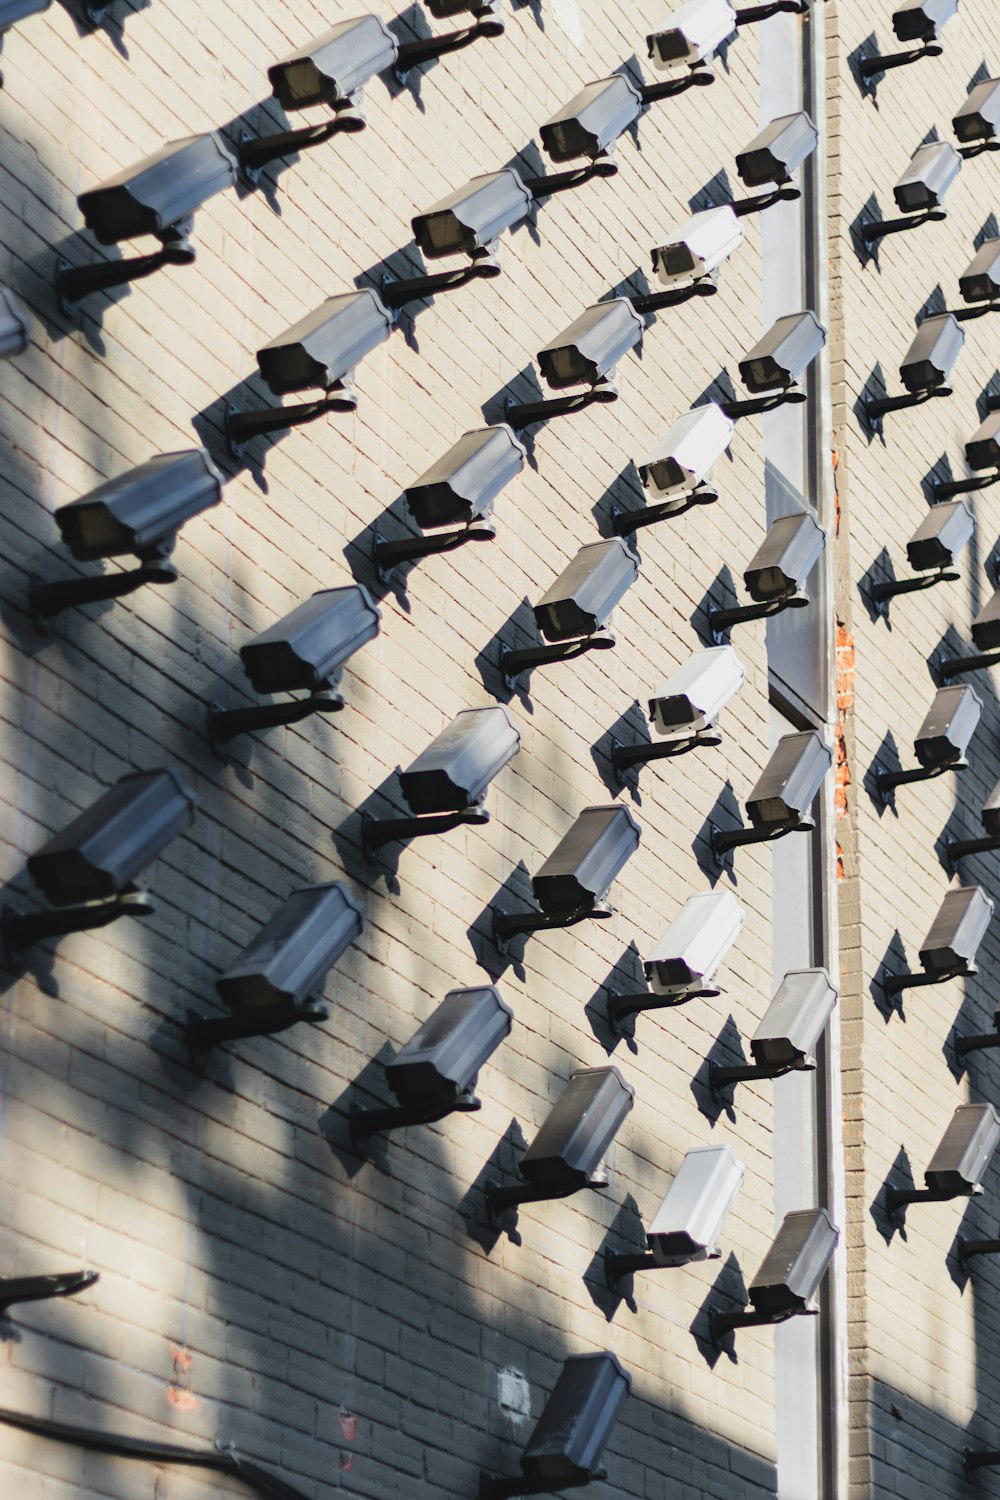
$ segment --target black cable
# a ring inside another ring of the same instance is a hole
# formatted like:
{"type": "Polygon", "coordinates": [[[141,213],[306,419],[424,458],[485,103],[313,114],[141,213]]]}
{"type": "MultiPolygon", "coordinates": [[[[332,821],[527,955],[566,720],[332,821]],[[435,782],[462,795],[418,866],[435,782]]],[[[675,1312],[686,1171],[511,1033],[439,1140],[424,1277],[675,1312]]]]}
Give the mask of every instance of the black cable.
{"type": "Polygon", "coordinates": [[[241,1480],[260,1494],[276,1500],[310,1500],[303,1492],[250,1461],[241,1458],[232,1447],[218,1447],[214,1450],[198,1450],[141,1438],[111,1434],[0,1408],[0,1422],[68,1444],[125,1458],[142,1459],[152,1463],[177,1464],[226,1472],[241,1480]]]}

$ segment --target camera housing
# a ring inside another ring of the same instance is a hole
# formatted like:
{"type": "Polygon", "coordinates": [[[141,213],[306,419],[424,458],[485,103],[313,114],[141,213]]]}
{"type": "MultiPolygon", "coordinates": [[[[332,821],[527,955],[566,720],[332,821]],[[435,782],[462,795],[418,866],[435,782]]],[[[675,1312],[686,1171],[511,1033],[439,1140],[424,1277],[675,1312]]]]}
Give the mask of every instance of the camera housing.
{"type": "Polygon", "coordinates": [[[991,1103],[958,1105],[924,1174],[927,1187],[933,1191],[959,1196],[971,1196],[978,1188],[1000,1139],[1000,1117],[991,1103]]]}
{"type": "Polygon", "coordinates": [[[148,235],[162,238],[184,222],[210,198],[236,184],[237,162],[214,133],[185,137],[170,143],[77,197],[86,226],[104,246],[148,235]]]}
{"type": "Polygon", "coordinates": [[[692,653],[686,662],[663,682],[649,702],[649,718],[655,734],[667,737],[696,733],[714,725],[723,707],[741,688],[745,679],[745,669],[732,646],[718,646],[692,653]]]}
{"type": "MultiPolygon", "coordinates": [[[[631,1377],[612,1352],[599,1352],[568,1357],[519,1460],[525,1481],[547,1489],[581,1486],[596,1476],[598,1463],[631,1388],[631,1377]]],[[[496,1492],[506,1494],[526,1493],[521,1487],[496,1492]]],[[[484,1500],[492,1500],[489,1487],[484,1489],[484,1500]]]]}
{"type": "Polygon", "coordinates": [[[527,451],[506,423],[465,432],[450,449],[405,490],[407,507],[419,527],[425,530],[487,519],[492,513],[494,500],[503,488],[523,470],[527,451]]]}
{"type": "Polygon", "coordinates": [[[719,1256],[716,1241],[745,1177],[745,1168],[727,1145],[692,1148],[686,1154],[647,1231],[647,1244],[658,1266],[675,1267],[719,1256]]]}
{"type": "Polygon", "coordinates": [[[819,139],[817,128],[807,112],[801,111],[773,119],[736,158],[736,169],[745,186],[754,187],[787,182],[795,170],[816,148],[819,139]]]}
{"type": "Polygon", "coordinates": [[[652,269],[662,285],[671,286],[680,281],[714,277],[722,263],[741,247],[744,237],[743,223],[728,203],[696,212],[671,232],[670,240],[652,250],[652,269]]]}
{"type": "Polygon", "coordinates": [[[463,810],[481,801],[490,783],[518,752],[521,741],[520,731],[505,706],[461,710],[446,728],[417,757],[399,779],[404,799],[416,815],[463,810]]]}
{"type": "Polygon", "coordinates": [[[807,310],[780,317],[739,363],[740,376],[747,389],[756,394],[792,387],[826,345],[827,333],[813,311],[807,310]]]}
{"type": "Polygon", "coordinates": [[[826,1209],[818,1208],[787,1213],[776,1236],[748,1290],[748,1297],[756,1312],[776,1321],[806,1311],[829,1266],[839,1241],[839,1233],[826,1209]]]}
{"type": "Polygon", "coordinates": [[[460,1096],[471,1094],[482,1066],[511,1031],[514,1017],[496,985],[450,990],[428,1019],[422,1024],[385,1069],[387,1082],[400,1105],[405,1109],[420,1110],[451,1107],[460,1096]]]}
{"type": "Polygon", "coordinates": [[[477,176],[463,187],[446,196],[424,213],[414,216],[412,226],[417,246],[428,260],[464,253],[472,257],[488,252],[503,232],[527,216],[533,204],[533,197],[515,169],[507,168],[494,173],[477,176]]]}
{"type": "Polygon", "coordinates": [[[331,297],[257,352],[257,362],[264,380],[275,395],[282,395],[317,388],[328,390],[346,380],[359,362],[375,348],[389,338],[393,327],[392,316],[371,287],[331,297]]]}
{"type": "Polygon", "coordinates": [[[169,842],[193,822],[196,808],[195,796],[172,768],[127,774],[26,861],[29,875],[53,906],[61,907],[80,902],[102,902],[122,895],[150,862],[156,859],[169,842]]]}
{"type": "Polygon", "coordinates": [[[363,912],[341,881],[298,887],[215,982],[219,995],[232,1013],[283,1012],[290,1018],[315,993],[330,968],[363,931],[363,912]]]}
{"type": "Polygon", "coordinates": [[[966,461],[973,470],[1000,469],[1000,410],[989,414],[965,446],[966,461]]]}
{"type": "Polygon", "coordinates": [[[943,27],[957,12],[959,0],[904,0],[893,13],[892,23],[895,34],[900,41],[931,42],[937,40],[943,27]]]}
{"type": "Polygon", "coordinates": [[[915,393],[944,386],[965,343],[965,331],[952,313],[945,313],[927,317],[919,324],[916,335],[900,368],[900,377],[907,391],[915,393]]]}
{"type": "Polygon", "coordinates": [[[381,617],[377,606],[364,585],[351,585],[316,592],[240,649],[241,662],[257,694],[269,694],[299,690],[315,691],[336,680],[347,659],[379,633],[381,617]]]}
{"type": "Polygon", "coordinates": [[[746,802],[747,813],[754,828],[778,831],[796,828],[803,823],[832,764],[832,752],[815,729],[786,735],[780,738],[765,768],[746,802]]]}
{"type": "Polygon", "coordinates": [[[551,1109],[519,1163],[520,1174],[529,1184],[562,1187],[585,1187],[602,1162],[604,1155],[633,1106],[635,1092],[614,1066],[578,1070],[572,1073],[562,1093],[551,1109]]]}
{"type": "Polygon", "coordinates": [[[992,302],[1000,298],[1000,238],[992,238],[984,241],[959,280],[960,294],[966,303],[992,302]]]}
{"type": "Polygon", "coordinates": [[[537,359],[543,378],[552,389],[560,389],[577,385],[594,385],[607,378],[623,355],[640,342],[644,329],[644,321],[627,298],[618,297],[588,308],[561,333],[538,352],[537,359]]]}
{"type": "Polygon", "coordinates": [[[687,0],[670,15],[668,27],[647,36],[648,54],[656,69],[662,71],[691,67],[708,61],[719,47],[736,33],[738,22],[737,12],[728,0],[687,0]]]}
{"type": "Polygon", "coordinates": [[[893,187],[893,195],[900,211],[907,214],[918,213],[940,207],[946,192],[962,169],[962,157],[953,146],[946,142],[932,142],[921,146],[915,151],[907,168],[893,187]]]}
{"type": "Polygon", "coordinates": [[[615,607],[638,577],[639,565],[635,555],[620,537],[584,544],[534,607],[533,611],[537,626],[547,641],[558,642],[589,636],[609,623],[615,607]]]}
{"type": "Polygon", "coordinates": [[[939,768],[962,762],[969,743],[982,715],[982,700],[971,686],[952,686],[939,688],[915,740],[915,753],[921,766],[939,768]]]}
{"type": "Polygon", "coordinates": [[[54,516],[62,539],[77,560],[89,561],[131,554],[141,557],[170,540],[185,522],[220,502],[224,479],[204,448],[199,448],[156,456],[95,488],[83,497],[57,509],[54,516]]]}
{"type": "Polygon", "coordinates": [[[733,892],[723,888],[691,895],[644,961],[644,972],[653,992],[659,995],[677,995],[694,988],[705,989],[711,984],[718,969],[742,931],[745,920],[744,910],[733,892]]]}
{"type": "Polygon", "coordinates": [[[638,120],[643,104],[641,93],[626,77],[617,74],[588,83],[565,105],[540,126],[539,133],[543,149],[555,163],[583,158],[593,159],[607,152],[621,134],[638,120]]]}
{"type": "Polygon", "coordinates": [[[994,911],[994,904],[979,886],[950,889],[946,894],[919,951],[920,962],[926,972],[946,972],[958,969],[968,971],[973,964],[977,950],[987,930],[994,911]]]}
{"type": "Polygon", "coordinates": [[[951,502],[932,505],[906,546],[908,562],[916,572],[950,567],[971,539],[975,523],[971,507],[963,499],[951,502]]]}
{"type": "Polygon", "coordinates": [[[826,970],[821,968],[789,971],[785,974],[750,1043],[751,1052],[756,1064],[764,1066],[798,1069],[812,1064],[816,1047],[825,1030],[837,1002],[837,993],[826,970]]]}
{"type": "Polygon", "coordinates": [[[268,68],[268,76],[274,96],[285,110],[293,112],[321,104],[339,107],[355,100],[372,77],[394,65],[398,55],[398,42],[377,15],[368,14],[340,22],[268,68]]]}
{"type": "Polygon", "coordinates": [[[716,403],[709,403],[690,410],[675,422],[646,458],[636,465],[643,485],[653,496],[667,498],[694,489],[708,477],[714,464],[729,445],[735,425],[716,403]]]}
{"type": "Polygon", "coordinates": [[[981,652],[1000,648],[1000,588],[998,588],[971,624],[971,632],[974,642],[981,652]]]}
{"type": "Polygon", "coordinates": [[[810,512],[801,512],[777,518],[769,528],[762,544],[744,571],[745,587],[753,600],[762,603],[780,599],[802,587],[822,553],[826,542],[826,533],[810,512]]]}
{"type": "Polygon", "coordinates": [[[1000,132],[1000,79],[989,78],[979,83],[970,91],[966,100],[953,118],[953,127],[957,138],[964,143],[993,140],[1000,132]]]}
{"type": "Polygon", "coordinates": [[[0,287],[0,359],[23,353],[28,344],[31,330],[31,322],[25,309],[13,293],[8,288],[0,287]]]}
{"type": "Polygon", "coordinates": [[[641,826],[624,804],[615,803],[608,805],[591,805],[582,810],[531,881],[535,898],[543,912],[558,915],[592,907],[603,898],[623,867],[638,847],[641,836],[641,826]]]}

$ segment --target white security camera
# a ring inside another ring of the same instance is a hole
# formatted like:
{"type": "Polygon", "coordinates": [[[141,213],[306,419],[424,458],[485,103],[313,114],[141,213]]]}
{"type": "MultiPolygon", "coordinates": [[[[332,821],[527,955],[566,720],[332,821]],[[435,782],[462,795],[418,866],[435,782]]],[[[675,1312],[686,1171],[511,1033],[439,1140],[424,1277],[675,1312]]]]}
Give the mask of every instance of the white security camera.
{"type": "Polygon", "coordinates": [[[744,1181],[745,1168],[727,1145],[689,1149],[647,1232],[647,1243],[657,1265],[673,1267],[720,1256],[715,1241],[744,1181]]]}
{"type": "Polygon", "coordinates": [[[652,268],[662,285],[673,286],[677,281],[714,277],[722,263],[742,245],[744,237],[742,222],[730,205],[726,204],[696,212],[671,232],[670,239],[652,251],[652,268]]]}
{"type": "Polygon", "coordinates": [[[31,325],[28,315],[17,298],[6,288],[0,287],[0,359],[24,352],[29,340],[31,325]]]}
{"type": "Polygon", "coordinates": [[[668,26],[647,37],[649,56],[658,70],[674,70],[685,66],[690,67],[710,60],[717,48],[734,35],[737,29],[737,12],[728,0],[687,0],[671,15],[668,26]]]}
{"type": "Polygon", "coordinates": [[[679,669],[668,677],[649,701],[650,722],[656,734],[666,737],[691,735],[714,725],[722,708],[741,687],[745,677],[744,668],[734,648],[727,645],[707,649],[693,653],[679,669]]]}
{"type": "Polygon", "coordinates": [[[648,456],[636,464],[643,485],[656,497],[666,498],[695,489],[707,478],[714,464],[730,444],[734,422],[714,403],[708,403],[686,413],[674,423],[648,456]]]}
{"type": "Polygon", "coordinates": [[[745,917],[741,904],[730,890],[720,888],[713,891],[698,893],[690,897],[645,960],[644,970],[654,993],[662,995],[680,994],[693,988],[704,989],[710,985],[718,968],[743,929],[745,917]]]}
{"type": "Polygon", "coordinates": [[[956,149],[947,142],[931,142],[920,147],[914,153],[908,167],[894,185],[893,194],[898,207],[903,213],[916,213],[939,207],[948,189],[962,169],[962,158],[956,149]]]}

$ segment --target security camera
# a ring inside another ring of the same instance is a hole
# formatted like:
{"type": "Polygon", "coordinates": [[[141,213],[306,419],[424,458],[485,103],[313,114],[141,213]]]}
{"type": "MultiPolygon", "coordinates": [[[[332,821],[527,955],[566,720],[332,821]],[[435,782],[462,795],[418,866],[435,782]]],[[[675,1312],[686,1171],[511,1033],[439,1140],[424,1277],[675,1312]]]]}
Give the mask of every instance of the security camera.
{"type": "Polygon", "coordinates": [[[609,150],[620,135],[638,119],[642,109],[642,98],[638,89],[624,75],[617,74],[587,84],[564,106],[540,126],[539,133],[543,148],[553,161],[560,162],[583,158],[593,159],[609,150]]]}
{"type": "Polygon", "coordinates": [[[781,738],[745,804],[754,830],[774,833],[807,825],[807,816],[832,763],[832,752],[816,730],[785,735],[781,738]]]}
{"type": "Polygon", "coordinates": [[[172,542],[178,529],[188,520],[221,501],[223,478],[205,450],[200,448],[157,456],[103,484],[79,499],[57,509],[54,515],[63,540],[77,560],[88,561],[130,554],[142,558],[172,542]]]}
{"type": "Polygon", "coordinates": [[[983,243],[959,280],[960,293],[965,303],[991,302],[1000,298],[1000,238],[991,238],[983,243]]]}
{"type": "Polygon", "coordinates": [[[274,394],[281,395],[317,388],[328,390],[345,381],[364,357],[389,337],[392,330],[392,318],[372,288],[365,288],[331,297],[257,352],[257,360],[262,376],[274,394]]]}
{"type": "Polygon", "coordinates": [[[1000,589],[996,589],[984,607],[972,622],[971,629],[973,640],[980,651],[991,651],[1000,648],[1000,589]]]}
{"type": "Polygon", "coordinates": [[[981,818],[986,832],[993,837],[1000,837],[1000,781],[997,781],[981,809],[981,818]]]}
{"type": "Polygon", "coordinates": [[[642,482],[653,496],[666,498],[695,489],[708,477],[714,464],[729,445],[735,425],[715,403],[708,403],[686,413],[673,424],[650,453],[636,465],[642,482]]]}
{"type": "Polygon", "coordinates": [[[237,163],[214,133],[187,137],[174,141],[78,197],[78,203],[86,224],[101,244],[109,245],[146,235],[168,238],[210,198],[235,184],[237,163]]]}
{"type": "Polygon", "coordinates": [[[938,208],[950,186],[962,169],[962,159],[958,151],[947,142],[932,142],[918,148],[905,171],[894,185],[893,192],[896,204],[903,213],[916,213],[938,208]]]}
{"type": "Polygon", "coordinates": [[[926,767],[941,768],[963,762],[968,745],[981,717],[982,701],[971,686],[947,686],[939,688],[917,735],[914,748],[919,763],[926,767]]]}
{"type": "Polygon", "coordinates": [[[965,446],[966,461],[973,470],[1000,469],[1000,410],[990,413],[965,446]]]}
{"type": "Polygon", "coordinates": [[[380,611],[363,584],[319,590],[240,649],[241,661],[256,693],[271,694],[300,690],[315,691],[335,682],[348,659],[380,632],[380,611]]]}
{"type": "Polygon", "coordinates": [[[771,183],[780,184],[787,182],[795,170],[815,149],[818,143],[818,131],[809,114],[802,111],[773,119],[736,158],[737,171],[745,186],[756,187],[771,183]]]}
{"type": "Polygon", "coordinates": [[[53,0],[0,0],[0,35],[29,16],[40,13],[48,9],[53,0]]]}
{"type": "Polygon", "coordinates": [[[102,927],[123,916],[145,917],[155,910],[150,896],[133,888],[134,881],[195,818],[196,798],[174,770],[163,769],[126,775],[26,860],[28,873],[52,907],[59,909],[22,914],[6,907],[0,918],[0,934],[9,965],[19,968],[21,951],[46,938],[102,927]]]}
{"type": "Polygon", "coordinates": [[[662,285],[673,286],[677,281],[714,277],[722,263],[742,245],[744,236],[742,223],[729,204],[725,204],[695,213],[670,233],[670,238],[662,245],[652,250],[652,268],[662,285]]]}
{"type": "Polygon", "coordinates": [[[931,1189],[953,1192],[956,1196],[973,1194],[979,1186],[1000,1138],[1000,1117],[991,1103],[958,1105],[925,1172],[925,1180],[931,1189]]]}
{"type": "Polygon", "coordinates": [[[668,737],[696,733],[714,725],[723,707],[742,686],[745,676],[744,668],[733,646],[718,646],[693,653],[683,665],[666,679],[649,702],[650,722],[656,735],[668,737]]]}
{"type": "Polygon", "coordinates": [[[199,1060],[208,1049],[224,1041],[280,1033],[300,1021],[316,1022],[327,1019],[328,1010],[313,998],[333,964],[359,936],[363,926],[363,913],[342,882],[304,886],[295,890],[215,983],[216,989],[231,1013],[226,1017],[199,1017],[189,1013],[186,1036],[192,1060],[199,1060]]]}
{"type": "Polygon", "coordinates": [[[971,539],[974,529],[974,517],[968,504],[960,499],[952,502],[931,506],[906,546],[907,558],[912,568],[917,572],[950,567],[971,539]]]}
{"type": "Polygon", "coordinates": [[[312,400],[295,406],[266,407],[240,411],[231,406],[226,413],[225,431],[231,452],[239,458],[246,443],[255,436],[284,430],[309,422],[327,411],[354,411],[358,402],[352,386],[355,367],[372,350],[389,338],[394,326],[394,316],[371,287],[333,296],[256,353],[258,365],[265,382],[276,396],[320,388],[328,394],[322,406],[312,400]]]}
{"type": "Polygon", "coordinates": [[[607,1150],[633,1106],[635,1092],[614,1066],[578,1070],[572,1073],[559,1098],[551,1109],[519,1162],[519,1173],[530,1186],[569,1189],[586,1187],[600,1166],[607,1150]]]}
{"type": "MultiPolygon", "coordinates": [[[[1000,847],[1000,780],[994,786],[982,805],[980,812],[984,835],[977,838],[958,839],[950,835],[945,839],[945,853],[949,869],[953,872],[958,861],[967,856],[994,850],[1000,847]]],[[[966,1051],[979,1050],[984,1040],[978,1038],[980,1045],[971,1045],[973,1038],[958,1039],[957,1048],[960,1054],[966,1051]]],[[[1000,1046],[1000,1022],[998,1027],[989,1043],[990,1047],[1000,1046]]]]}
{"type": "Polygon", "coordinates": [[[748,1296],[755,1310],[774,1318],[782,1318],[806,1310],[828,1268],[839,1239],[839,1233],[826,1210],[821,1208],[787,1213],[759,1270],[748,1287],[748,1296]]]}
{"type": "Polygon", "coordinates": [[[765,1067],[798,1069],[811,1063],[818,1043],[825,1030],[836,1004],[838,994],[824,968],[789,971],[785,974],[750,1043],[751,1053],[756,1063],[765,1067]]]}
{"type": "Polygon", "coordinates": [[[671,70],[686,66],[690,67],[710,60],[714,52],[737,31],[737,12],[728,0],[687,0],[671,15],[668,26],[646,37],[650,56],[657,70],[671,70]]]}
{"type": "Polygon", "coordinates": [[[718,889],[691,895],[644,961],[644,971],[654,993],[661,995],[676,995],[692,989],[703,990],[710,986],[719,967],[743,928],[745,916],[742,906],[730,890],[718,889]]]}
{"type": "Polygon", "coordinates": [[[239,165],[214,133],[176,140],[77,198],[85,223],[101,244],[108,245],[150,234],[159,239],[162,248],[154,254],[73,267],[59,258],[55,288],[62,308],[71,317],[81,299],[91,291],[110,289],[146,276],[167,265],[188,265],[195,260],[195,250],[191,243],[192,215],[210,198],[235,184],[239,165]]]}
{"type": "Polygon", "coordinates": [[[221,500],[223,478],[203,448],[160,455],[100,486],[78,500],[57,509],[55,518],[63,540],[77,559],[85,562],[133,553],[141,564],[133,570],[45,583],[33,579],[31,587],[31,609],[37,625],[44,630],[51,617],[72,606],[124,596],[147,584],[169,584],[177,578],[177,569],[169,559],[180,526],[221,500]]]}
{"type": "Polygon", "coordinates": [[[930,974],[971,972],[976,953],[989,925],[994,909],[993,903],[978,886],[948,890],[919,951],[920,962],[926,972],[930,974]]]}
{"type": "Polygon", "coordinates": [[[520,1457],[520,1474],[516,1479],[484,1473],[480,1475],[479,1500],[506,1500],[513,1496],[548,1493],[553,1489],[580,1488],[606,1472],[596,1467],[631,1388],[631,1377],[611,1351],[567,1357],[551,1394],[520,1457]]]}
{"type": "Polygon", "coordinates": [[[826,329],[811,310],[780,317],[739,363],[740,376],[747,389],[756,394],[793,386],[825,346],[827,338],[826,329]]]}
{"type": "Polygon", "coordinates": [[[616,803],[588,807],[583,810],[532,879],[533,892],[543,912],[558,915],[592,908],[600,902],[640,842],[641,828],[626,806],[616,803]]]}
{"type": "Polygon", "coordinates": [[[980,1184],[1000,1139],[1000,1117],[991,1103],[962,1105],[955,1110],[942,1139],[924,1173],[926,1188],[889,1188],[886,1193],[886,1206],[891,1220],[895,1220],[905,1205],[918,1202],[938,1202],[973,1196],[981,1191],[980,1184]]]}
{"type": "Polygon", "coordinates": [[[957,12],[959,0],[902,0],[893,13],[892,23],[895,34],[900,41],[906,42],[911,41],[928,42],[937,40],[944,26],[957,12]]]}
{"type": "Polygon", "coordinates": [[[30,320],[27,313],[19,301],[9,289],[0,287],[0,359],[23,353],[29,341],[31,327],[30,320]]]}
{"type": "Polygon", "coordinates": [[[260,1021],[281,1021],[280,1030],[296,1019],[319,1019],[301,1015],[302,1006],[312,997],[334,963],[359,936],[363,926],[362,910],[341,882],[303,886],[296,889],[216,981],[217,992],[234,1015],[256,1013],[260,1021]]]}
{"type": "Polygon", "coordinates": [[[744,1180],[745,1168],[728,1146],[692,1148],[687,1152],[647,1231],[647,1243],[657,1265],[671,1268],[719,1256],[716,1241],[744,1180]]]}
{"type": "Polygon", "coordinates": [[[540,370],[547,384],[555,390],[577,385],[594,385],[608,377],[621,358],[641,340],[644,324],[627,298],[615,298],[588,308],[559,335],[540,350],[537,357],[540,370]]]}
{"type": "Polygon", "coordinates": [[[371,1135],[409,1125],[433,1123],[453,1113],[476,1111],[482,1106],[474,1091],[479,1071],[512,1029],[513,1014],[494,985],[450,991],[432,1014],[385,1067],[386,1080],[397,1100],[396,1106],[363,1109],[354,1104],[350,1112],[352,1139],[360,1152],[371,1135]]]}
{"type": "Polygon", "coordinates": [[[915,337],[900,367],[900,377],[908,392],[915,393],[944,386],[965,343],[965,331],[951,313],[926,317],[920,324],[915,337]]]}
{"type": "Polygon", "coordinates": [[[639,567],[637,559],[623,540],[615,538],[585,544],[535,605],[533,611],[539,630],[547,641],[558,642],[589,636],[608,625],[617,604],[638,577],[639,567]]]}
{"type": "Polygon", "coordinates": [[[507,424],[501,424],[467,432],[405,491],[406,504],[416,523],[423,529],[470,523],[488,518],[492,513],[494,500],[503,488],[522,471],[527,451],[507,424]]]}
{"type": "Polygon", "coordinates": [[[412,811],[417,815],[460,810],[481,802],[490,783],[518,752],[521,740],[520,731],[504,706],[493,705],[487,708],[462,710],[400,776],[401,791],[412,811]]]}
{"type": "Polygon", "coordinates": [[[386,1078],[401,1107],[422,1111],[473,1093],[479,1071],[512,1028],[514,1016],[495,985],[452,990],[386,1066],[386,1078]]]}
{"type": "Polygon", "coordinates": [[[991,78],[978,83],[970,92],[966,100],[953,118],[953,128],[958,139],[964,143],[993,140],[1000,132],[1000,80],[991,78]]]}
{"type": "Polygon", "coordinates": [[[776,599],[802,588],[825,547],[826,534],[809,512],[802,512],[778,518],[769,528],[764,541],[744,571],[745,586],[752,599],[760,603],[776,599]]]}
{"type": "Polygon", "coordinates": [[[412,219],[413,233],[418,246],[426,258],[431,259],[463,253],[471,257],[489,252],[502,233],[525,217],[531,209],[534,198],[516,171],[508,168],[495,173],[479,176],[412,219]]]}
{"type": "Polygon", "coordinates": [[[747,1289],[752,1311],[724,1312],[714,1309],[710,1313],[710,1324],[713,1341],[718,1348],[726,1335],[739,1328],[781,1323],[794,1316],[816,1312],[813,1297],[828,1269],[839,1241],[839,1231],[825,1209],[818,1208],[791,1212],[786,1214],[760,1268],[747,1289]]]}
{"type": "Polygon", "coordinates": [[[324,103],[336,107],[357,101],[366,83],[374,76],[395,64],[399,48],[394,36],[376,15],[368,14],[341,22],[268,68],[268,75],[274,95],[285,110],[296,111],[324,103]]]}

